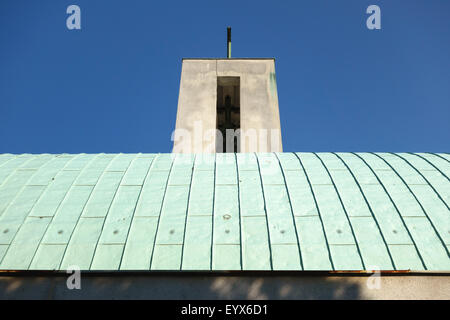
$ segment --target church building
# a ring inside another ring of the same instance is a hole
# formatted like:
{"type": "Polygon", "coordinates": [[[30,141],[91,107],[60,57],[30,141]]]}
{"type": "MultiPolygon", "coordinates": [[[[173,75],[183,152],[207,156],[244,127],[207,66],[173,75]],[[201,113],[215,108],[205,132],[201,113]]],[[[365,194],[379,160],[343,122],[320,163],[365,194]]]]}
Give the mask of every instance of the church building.
{"type": "Polygon", "coordinates": [[[450,153],[283,152],[280,118],[274,58],[231,58],[231,38],[229,33],[227,58],[183,59],[175,130],[172,136],[174,152],[155,154],[0,154],[0,297],[4,299],[18,298],[67,299],[75,298],[222,299],[450,299],[450,153]],[[81,290],[70,286],[70,278],[80,270],[81,290]]]}

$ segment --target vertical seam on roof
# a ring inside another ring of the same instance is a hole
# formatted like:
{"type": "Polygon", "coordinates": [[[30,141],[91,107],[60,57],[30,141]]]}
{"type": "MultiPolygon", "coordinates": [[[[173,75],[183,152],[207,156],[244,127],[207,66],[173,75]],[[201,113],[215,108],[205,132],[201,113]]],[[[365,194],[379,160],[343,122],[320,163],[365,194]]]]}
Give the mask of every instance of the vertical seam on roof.
{"type": "Polygon", "coordinates": [[[425,270],[428,270],[425,264],[422,256],[420,252],[417,247],[416,243],[411,234],[408,227],[405,222],[403,217],[397,207],[395,203],[390,195],[384,185],[370,165],[359,155],[357,153],[351,152],[351,153],[355,155],[363,161],[364,163],[371,171],[376,178],[379,183],[390,200],[399,216],[408,234],[417,252],[420,259],[425,270]]]}
{"type": "MultiPolygon", "coordinates": [[[[72,162],[76,159],[82,156],[84,154],[78,154],[76,155],[65,164],[64,167],[59,170],[62,171],[72,162]]],[[[79,170],[81,174],[82,169],[84,169],[87,165],[86,163],[81,170],[80,168],[79,170]]],[[[75,171],[79,169],[73,169],[71,169],[75,171]]],[[[56,159],[59,156],[55,156],[56,159]]],[[[88,164],[90,162],[89,160],[88,164]]],[[[72,184],[73,186],[73,183],[72,184]]]]}
{"type": "Polygon", "coordinates": [[[258,174],[259,174],[262,191],[263,200],[264,204],[264,208],[266,219],[266,224],[268,236],[269,249],[270,255],[270,264],[271,270],[273,270],[273,266],[272,247],[268,219],[266,204],[264,187],[263,183],[262,178],[259,161],[258,157],[256,153],[254,153],[256,159],[258,170],[258,174]]]}
{"type": "Polygon", "coordinates": [[[330,246],[328,242],[328,238],[326,233],[325,230],[322,218],[320,211],[315,194],[313,189],[308,175],[306,169],[297,153],[293,153],[298,159],[301,166],[304,172],[311,191],[318,214],[322,227],[322,229],[328,252],[330,262],[333,270],[335,270],[334,263],[331,256],[330,246]]]}
{"type": "Polygon", "coordinates": [[[332,152],[335,156],[339,158],[342,163],[344,164],[352,176],[365,202],[368,207],[375,222],[382,238],[383,242],[385,246],[390,259],[394,270],[397,270],[388,245],[381,229],[377,219],[361,187],[359,183],[354,175],[352,171],[342,158],[337,154],[334,152],[332,152]]]}
{"type": "MultiPolygon", "coordinates": [[[[53,157],[53,158],[46,162],[45,162],[38,167],[33,174],[30,175],[30,176],[24,183],[17,192],[10,200],[2,212],[0,212],[0,218],[1,218],[8,208],[21,193],[25,188],[26,187],[28,182],[35,176],[39,169],[49,162],[55,159],[57,157],[53,157]]],[[[16,172],[17,172],[20,167],[26,164],[36,158],[35,156],[32,156],[18,167],[15,167],[8,175],[5,179],[4,181],[5,183],[8,179],[10,177],[16,172]]],[[[34,206],[38,201],[48,186],[47,184],[44,189],[40,196],[37,198],[35,202],[31,208],[29,213],[31,212],[34,206]]],[[[4,185],[4,183],[3,182],[0,186],[0,187],[4,185]]],[[[5,256],[7,252],[5,252],[4,256],[5,256]]],[[[14,240],[11,240],[11,244],[12,242],[14,240]]],[[[17,233],[19,230],[18,228],[17,233]]]]}
{"type": "Polygon", "coordinates": [[[7,160],[1,164],[0,165],[0,169],[4,166],[9,162],[17,158],[17,157],[15,154],[13,157],[7,160]]]}
{"type": "Polygon", "coordinates": [[[236,166],[235,165],[236,169],[237,187],[238,206],[239,222],[239,227],[240,233],[239,231],[240,253],[240,262],[241,270],[243,270],[243,251],[242,244],[243,246],[242,239],[242,231],[243,233],[242,226],[241,206],[240,197],[240,188],[239,171],[238,166],[237,155],[238,154],[234,153],[236,166]]]}
{"type": "MultiPolygon", "coordinates": [[[[158,234],[160,221],[161,215],[164,205],[166,198],[166,194],[169,182],[170,177],[172,172],[172,168],[175,160],[175,157],[173,157],[172,160],[167,178],[166,184],[163,197],[160,208],[158,217],[157,226],[155,232],[151,256],[150,259],[149,270],[151,270],[152,266],[154,253],[158,234]]],[[[157,155],[159,156],[155,157],[154,161],[155,161],[162,155],[157,155]]]]}
{"type": "Polygon", "coordinates": [[[277,153],[273,152],[278,161],[278,163],[280,167],[284,182],[284,184],[289,202],[290,210],[292,215],[293,225],[294,225],[297,242],[298,249],[300,261],[300,266],[302,270],[304,270],[302,254],[301,249],[301,247],[298,234],[298,230],[293,211],[290,194],[287,185],[287,183],[282,165],[277,153]]]}
{"type": "Polygon", "coordinates": [[[181,253],[180,270],[182,270],[182,269],[184,254],[185,240],[187,225],[188,212],[190,200],[192,184],[194,168],[195,166],[196,155],[194,153],[194,156],[191,169],[191,174],[189,188],[187,201],[185,213],[185,219],[183,237],[181,253]]]}
{"type": "Polygon", "coordinates": [[[449,206],[447,204],[442,198],[441,196],[437,191],[432,185],[426,177],[416,168],[407,160],[399,155],[394,153],[390,153],[402,159],[403,160],[417,172],[427,183],[433,190],[441,201],[442,201],[447,208],[449,210],[450,210],[449,206]]]}
{"type": "MultiPolygon", "coordinates": [[[[135,215],[142,192],[143,189],[149,173],[155,162],[156,157],[151,160],[152,161],[145,175],[144,179],[140,188],[138,197],[135,204],[128,228],[127,233],[127,235],[125,239],[124,247],[123,247],[118,268],[119,271],[121,268],[122,263],[125,250],[129,235],[131,228],[132,225],[134,221],[135,215]]],[[[132,163],[138,159],[138,157],[136,157],[130,164],[130,168],[132,163]]],[[[120,183],[119,182],[119,186],[118,189],[120,187],[120,183]]],[[[105,219],[106,221],[106,216],[105,219]]]]}
{"type": "MultiPolygon", "coordinates": [[[[388,161],[381,157],[382,156],[376,155],[380,158],[387,164],[388,164],[392,169],[399,177],[413,196],[421,208],[432,227],[437,236],[441,242],[448,256],[450,256],[449,251],[445,242],[442,238],[440,234],[437,230],[434,224],[423,206],[411,189],[409,188],[408,184],[404,180],[391,165],[388,161]]],[[[395,154],[396,155],[401,158],[405,161],[412,167],[423,177],[430,187],[432,187],[435,192],[439,197],[445,205],[445,202],[441,199],[439,194],[437,192],[431,185],[427,179],[420,173],[418,169],[417,169],[405,159],[399,155],[395,154]]]]}
{"type": "Polygon", "coordinates": [[[337,195],[342,208],[343,208],[348,223],[350,227],[351,232],[356,245],[359,256],[364,270],[366,269],[365,264],[363,260],[358,242],[356,238],[354,230],[350,220],[346,209],[341,198],[340,194],[330,173],[328,169],[321,158],[314,152],[313,153],[320,161],[322,165],[325,169],[333,185],[335,191],[337,195]]]}
{"type": "MultiPolygon", "coordinates": [[[[65,248],[59,264],[58,269],[60,270],[63,261],[66,253],[74,232],[76,229],[84,211],[92,195],[96,185],[95,184],[92,188],[90,193],[80,213],[74,226],[67,242],[65,245],[65,248]]],[[[99,154],[88,162],[82,170],[80,170],[80,174],[79,175],[90,166],[92,162],[93,162],[98,158],[100,157],[100,154],[99,154]]],[[[74,182],[76,181],[75,179],[74,182]]]]}
{"type": "MultiPolygon", "coordinates": [[[[110,203],[106,214],[104,218],[103,216],[103,221],[101,229],[96,242],[95,247],[89,266],[89,270],[91,270],[92,266],[97,250],[100,239],[104,229],[105,223],[107,219],[108,215],[116,196],[119,189],[121,185],[122,181],[126,174],[132,162],[131,160],[130,162],[127,166],[121,178],[112,198],[111,203],[110,203]]],[[[102,174],[103,175],[107,170],[109,166],[110,166],[114,159],[115,159],[122,154],[118,154],[112,159],[111,160],[108,165],[104,170],[102,174]]]]}
{"type": "MultiPolygon", "coordinates": [[[[64,201],[72,188],[74,185],[74,183],[79,175],[80,175],[82,170],[79,170],[78,174],[76,176],[73,180],[70,186],[67,190],[60,202],[56,208],[53,214],[50,218],[50,220],[46,227],[44,232],[41,237],[35,251],[31,260],[27,268],[28,269],[28,271],[31,266],[33,261],[45,235],[46,235],[47,231],[59,209],[61,205],[64,201]]],[[[67,165],[76,158],[80,156],[82,154],[80,154],[70,160],[65,164],[63,168],[61,168],[55,176],[59,173],[62,172],[67,165]]],[[[83,169],[87,166],[86,165],[82,167],[84,168],[83,169]]]]}
{"type": "Polygon", "coordinates": [[[216,160],[217,157],[215,153],[214,156],[214,171],[213,190],[213,195],[212,202],[213,200],[211,220],[212,218],[211,225],[211,237],[210,256],[210,269],[212,272],[213,268],[213,258],[214,238],[214,225],[215,199],[216,179],[216,169],[217,171],[216,160]]]}
{"type": "MultiPolygon", "coordinates": [[[[29,211],[27,216],[23,219],[19,227],[11,240],[9,245],[3,256],[3,257],[2,261],[6,256],[18,233],[19,233],[27,218],[29,218],[29,214],[33,211],[34,206],[37,204],[41,197],[42,197],[49,186],[49,184],[46,185],[39,196],[35,201],[31,207],[29,211]]],[[[31,180],[32,176],[33,178],[38,171],[37,169],[27,180],[24,184],[20,190],[10,203],[12,203],[15,198],[24,190],[27,185],[27,182],[31,180]]],[[[26,269],[30,269],[29,268],[33,260],[37,250],[38,249],[42,239],[45,234],[48,227],[48,224],[41,238],[30,262],[26,269]]],[[[58,205],[55,211],[55,214],[61,204],[65,198],[67,194],[67,191],[66,193],[61,201],[58,205]]],[[[42,164],[39,168],[43,167],[44,165],[51,161],[55,159],[57,157],[52,157],[54,158],[42,164]]],[[[69,161],[54,175],[56,176],[70,161],[69,161]]],[[[21,164],[24,165],[36,157],[32,157],[28,160],[24,162],[26,163],[21,164]]],[[[17,171],[17,167],[16,169],[13,171],[17,171]]],[[[49,225],[51,222],[50,220],[49,225]]],[[[1,260],[0,263],[2,262],[1,260]]]]}
{"type": "MultiPolygon", "coordinates": [[[[5,178],[1,184],[0,182],[0,188],[8,179],[8,178],[22,166],[34,159],[37,157],[33,155],[27,160],[17,166],[11,168],[11,170],[5,178]]],[[[8,160],[2,164],[0,165],[0,169],[4,166],[9,162],[16,159],[20,158],[20,154],[19,156],[15,156],[14,158],[8,160]]],[[[29,181],[34,174],[28,179],[29,181]]],[[[43,165],[42,163],[41,167],[43,165]]],[[[26,184],[25,182],[25,184],[24,187],[26,184]]],[[[5,209],[6,211],[6,208],[5,209]]]]}
{"type": "MultiPolygon", "coordinates": [[[[7,249],[4,254],[2,259],[0,259],[0,263],[3,261],[7,254],[17,235],[21,229],[24,223],[29,216],[29,215],[33,210],[34,207],[39,200],[43,195],[48,187],[48,185],[44,187],[44,188],[31,207],[29,211],[27,216],[23,219],[19,227],[10,242],[7,249]]],[[[37,169],[27,180],[22,187],[14,197],[8,205],[3,212],[5,212],[8,207],[25,188],[27,185],[28,181],[30,181],[33,176],[39,171],[37,169]]],[[[29,160],[25,161],[22,165],[24,165],[36,157],[31,157],[29,160]]],[[[39,167],[40,168],[45,164],[55,159],[57,157],[52,157],[54,158],[46,162],[39,167]]],[[[34,258],[35,252],[34,253],[32,259],[31,258],[30,263],[27,268],[28,269],[31,264],[31,263],[34,258]]],[[[40,242],[39,242],[38,247],[36,248],[36,252],[37,250],[39,246],[40,242]]],[[[16,167],[13,171],[17,171],[16,167]]],[[[1,217],[3,213],[0,216],[1,217]]]]}
{"type": "MultiPolygon", "coordinates": [[[[7,182],[8,177],[18,168],[16,167],[12,169],[11,172],[8,173],[4,180],[0,182],[0,188],[5,182],[6,180],[7,182]]],[[[4,166],[9,162],[13,160],[17,159],[17,156],[14,156],[14,157],[6,161],[0,165],[0,169],[4,166]]],[[[1,212],[0,215],[1,217],[1,212]]],[[[6,208],[5,209],[6,211],[6,208]]]]}
{"type": "MultiPolygon", "coordinates": [[[[429,154],[440,158],[450,163],[450,162],[447,158],[443,157],[440,155],[436,153],[427,153],[429,154]]],[[[447,154],[449,153],[444,153],[447,154]]]]}
{"type": "MultiPolygon", "coordinates": [[[[30,208],[27,215],[21,222],[18,229],[17,228],[16,232],[10,242],[7,246],[8,246],[1,259],[0,260],[0,265],[8,253],[8,252],[16,237],[23,225],[24,221],[28,218],[34,207],[44,192],[47,187],[44,188],[44,189],[34,202],[32,206],[30,208]]],[[[4,211],[0,213],[0,219],[3,215],[3,214],[14,201],[23,191],[27,185],[27,182],[35,175],[38,170],[35,171],[27,180],[20,189],[17,193],[11,200],[9,204],[5,207],[4,211]]],[[[22,165],[32,160],[35,157],[31,157],[29,160],[25,161],[22,165]]],[[[17,171],[17,168],[15,168],[8,177],[12,174],[12,173],[17,171]]]]}
{"type": "MultiPolygon", "coordinates": [[[[408,154],[419,157],[428,163],[432,166],[438,171],[449,181],[450,181],[449,177],[446,176],[444,172],[443,172],[434,164],[430,161],[424,157],[418,154],[414,153],[408,152],[408,154]]],[[[445,160],[448,161],[448,160],[439,156],[440,158],[445,160]]],[[[431,154],[434,155],[436,154],[431,154]]]]}

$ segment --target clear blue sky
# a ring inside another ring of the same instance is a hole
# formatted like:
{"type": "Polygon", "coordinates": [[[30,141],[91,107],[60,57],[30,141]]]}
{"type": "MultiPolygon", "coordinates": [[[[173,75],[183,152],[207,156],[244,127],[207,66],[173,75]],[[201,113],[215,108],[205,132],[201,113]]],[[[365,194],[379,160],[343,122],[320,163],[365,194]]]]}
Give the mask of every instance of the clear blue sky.
{"type": "Polygon", "coordinates": [[[233,32],[233,57],[275,57],[284,151],[377,151],[450,152],[450,0],[399,1],[361,0],[253,1],[245,0],[209,1],[87,0],[42,0],[36,1],[0,0],[0,153],[28,153],[171,152],[170,136],[175,124],[182,57],[223,57],[226,52],[226,26],[231,25],[233,32]],[[81,6],[82,30],[71,31],[66,28],[66,9],[71,3],[81,6]],[[381,7],[381,30],[370,31],[366,27],[366,9],[372,3],[381,7]]]}

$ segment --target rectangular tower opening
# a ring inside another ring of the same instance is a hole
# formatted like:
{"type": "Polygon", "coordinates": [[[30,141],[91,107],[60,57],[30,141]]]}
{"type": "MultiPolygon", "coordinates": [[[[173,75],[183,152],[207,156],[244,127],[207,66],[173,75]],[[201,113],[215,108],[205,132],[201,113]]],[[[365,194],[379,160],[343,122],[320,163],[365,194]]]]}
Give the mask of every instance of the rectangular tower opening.
{"type": "Polygon", "coordinates": [[[216,122],[216,127],[220,132],[222,136],[216,139],[216,152],[240,152],[239,131],[235,132],[240,128],[240,77],[217,77],[217,98],[216,113],[217,117],[216,122]]]}

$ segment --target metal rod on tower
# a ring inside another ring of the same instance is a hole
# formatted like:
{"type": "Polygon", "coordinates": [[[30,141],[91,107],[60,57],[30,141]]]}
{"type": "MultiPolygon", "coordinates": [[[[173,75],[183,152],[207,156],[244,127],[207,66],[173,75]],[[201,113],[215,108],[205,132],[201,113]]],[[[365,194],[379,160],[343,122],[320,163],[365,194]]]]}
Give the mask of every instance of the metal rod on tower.
{"type": "Polygon", "coordinates": [[[228,59],[231,58],[231,27],[227,27],[227,57],[228,59]]]}

